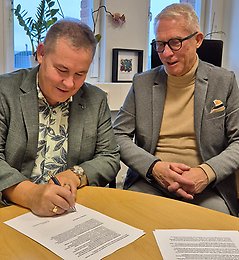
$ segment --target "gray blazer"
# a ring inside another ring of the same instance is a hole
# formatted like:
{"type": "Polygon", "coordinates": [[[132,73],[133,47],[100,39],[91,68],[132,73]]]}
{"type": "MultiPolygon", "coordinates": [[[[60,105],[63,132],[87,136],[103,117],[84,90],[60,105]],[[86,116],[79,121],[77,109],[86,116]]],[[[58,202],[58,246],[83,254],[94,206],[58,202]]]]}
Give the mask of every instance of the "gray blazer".
{"type": "MultiPolygon", "coordinates": [[[[210,187],[217,189],[226,202],[232,214],[237,216],[238,210],[238,206],[236,198],[236,189],[235,176],[234,172],[239,168],[239,92],[234,73],[207,63],[200,61],[197,71],[196,78],[194,98],[194,109],[195,113],[194,120],[196,137],[198,148],[203,162],[209,165],[216,172],[216,179],[210,187]],[[223,102],[223,111],[210,113],[214,105],[215,98],[223,102]]],[[[120,110],[114,123],[114,129],[117,141],[121,148],[121,158],[124,163],[129,166],[129,173],[136,172],[141,178],[146,178],[146,174],[153,162],[157,159],[154,155],[159,135],[166,92],[167,76],[162,66],[156,68],[140,74],[135,75],[132,86],[121,109],[120,110]],[[132,141],[134,137],[134,144],[132,141]]],[[[136,181],[133,178],[131,182],[136,181]]]]}
{"type": "MultiPolygon", "coordinates": [[[[38,101],[36,85],[36,74],[39,68],[28,70],[23,70],[0,76],[0,191],[29,178],[32,172],[37,153],[38,134],[39,130],[38,113],[38,101]]],[[[87,175],[90,185],[99,186],[104,186],[112,180],[116,175],[119,169],[119,148],[116,143],[111,123],[111,115],[107,103],[107,99],[105,93],[95,86],[85,83],[73,97],[73,100],[70,105],[69,128],[67,167],[78,165],[82,166],[87,175]]]]}

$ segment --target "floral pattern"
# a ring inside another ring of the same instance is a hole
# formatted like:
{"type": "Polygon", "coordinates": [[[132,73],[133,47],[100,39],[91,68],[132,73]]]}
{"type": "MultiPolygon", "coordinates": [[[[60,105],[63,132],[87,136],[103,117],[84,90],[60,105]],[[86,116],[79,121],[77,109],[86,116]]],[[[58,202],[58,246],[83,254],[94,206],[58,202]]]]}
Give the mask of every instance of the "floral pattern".
{"type": "Polygon", "coordinates": [[[48,104],[44,97],[38,88],[39,108],[39,132],[38,143],[37,156],[31,179],[34,183],[43,183],[48,182],[49,178],[49,172],[56,174],[65,170],[66,170],[67,160],[68,129],[69,105],[69,101],[64,102],[57,105],[53,107],[48,104]]]}

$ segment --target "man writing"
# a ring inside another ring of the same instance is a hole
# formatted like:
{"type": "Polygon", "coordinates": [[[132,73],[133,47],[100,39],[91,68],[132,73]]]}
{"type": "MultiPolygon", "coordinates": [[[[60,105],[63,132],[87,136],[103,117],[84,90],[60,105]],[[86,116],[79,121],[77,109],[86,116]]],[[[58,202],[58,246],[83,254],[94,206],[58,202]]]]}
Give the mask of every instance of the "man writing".
{"type": "Polygon", "coordinates": [[[89,27],[77,20],[77,19],[61,19],[50,28],[43,43],[39,44],[37,51],[38,67],[28,70],[21,70],[8,74],[0,76],[0,189],[3,203],[12,202],[28,208],[34,213],[41,216],[52,216],[58,214],[62,214],[74,206],[77,188],[87,185],[104,186],[115,177],[119,169],[119,149],[116,143],[111,125],[111,117],[105,93],[96,87],[84,82],[95,52],[96,42],[93,34],[89,27]],[[55,174],[60,185],[55,185],[49,178],[49,174],[55,174]]]}

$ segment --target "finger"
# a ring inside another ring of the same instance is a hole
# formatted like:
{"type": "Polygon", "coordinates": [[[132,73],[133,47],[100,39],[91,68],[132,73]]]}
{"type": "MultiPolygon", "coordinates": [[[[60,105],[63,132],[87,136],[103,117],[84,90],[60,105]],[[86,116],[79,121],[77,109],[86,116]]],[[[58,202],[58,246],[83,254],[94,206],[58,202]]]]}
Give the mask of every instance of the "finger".
{"type": "Polygon", "coordinates": [[[74,199],[74,203],[76,201],[77,193],[77,186],[76,188],[73,184],[73,186],[71,186],[71,192],[74,199]]]}
{"type": "Polygon", "coordinates": [[[49,211],[52,212],[52,215],[59,215],[63,214],[66,210],[65,210],[60,207],[56,205],[54,205],[50,207],[49,211]]]}
{"type": "Polygon", "coordinates": [[[195,197],[193,195],[188,193],[181,188],[180,188],[176,191],[176,195],[185,199],[191,200],[195,197]]]}
{"type": "Polygon", "coordinates": [[[64,187],[69,190],[70,190],[74,198],[74,202],[76,199],[77,187],[75,185],[71,183],[66,183],[68,184],[64,184],[64,187]]]}
{"type": "Polygon", "coordinates": [[[169,168],[179,174],[182,174],[184,171],[178,167],[174,165],[170,165],[169,167],[171,167],[169,168]]]}
{"type": "Polygon", "coordinates": [[[66,183],[62,186],[65,188],[70,191],[71,191],[71,187],[69,183],[66,183]]]}
{"type": "Polygon", "coordinates": [[[180,187],[179,183],[175,182],[174,182],[170,184],[167,188],[169,192],[176,192],[180,187]]]}
{"type": "Polygon", "coordinates": [[[170,184],[167,188],[169,192],[175,192],[180,188],[181,188],[186,192],[192,194],[196,193],[195,192],[195,188],[190,186],[185,186],[185,185],[181,187],[179,183],[175,182],[174,182],[170,184]]]}
{"type": "Polygon", "coordinates": [[[57,206],[66,211],[70,208],[75,205],[75,199],[70,189],[70,187],[67,187],[57,186],[59,188],[56,191],[55,196],[51,198],[52,203],[57,206]]]}
{"type": "Polygon", "coordinates": [[[177,182],[181,185],[179,186],[187,185],[191,187],[195,187],[195,183],[193,181],[186,178],[178,174],[174,174],[174,182],[177,182]]]}
{"type": "Polygon", "coordinates": [[[173,163],[175,164],[170,164],[170,168],[173,167],[174,167],[180,170],[181,171],[188,171],[191,167],[185,164],[179,163],[173,163]]]}

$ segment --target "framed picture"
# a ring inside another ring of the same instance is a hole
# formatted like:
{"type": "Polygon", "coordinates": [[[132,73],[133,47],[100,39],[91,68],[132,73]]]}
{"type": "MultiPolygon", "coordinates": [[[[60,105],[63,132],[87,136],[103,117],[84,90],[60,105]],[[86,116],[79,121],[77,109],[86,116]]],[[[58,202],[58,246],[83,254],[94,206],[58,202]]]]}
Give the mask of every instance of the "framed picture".
{"type": "Polygon", "coordinates": [[[112,62],[112,82],[132,82],[133,76],[137,73],[142,72],[143,64],[143,50],[127,49],[120,49],[116,48],[118,49],[113,49],[112,62]]]}

